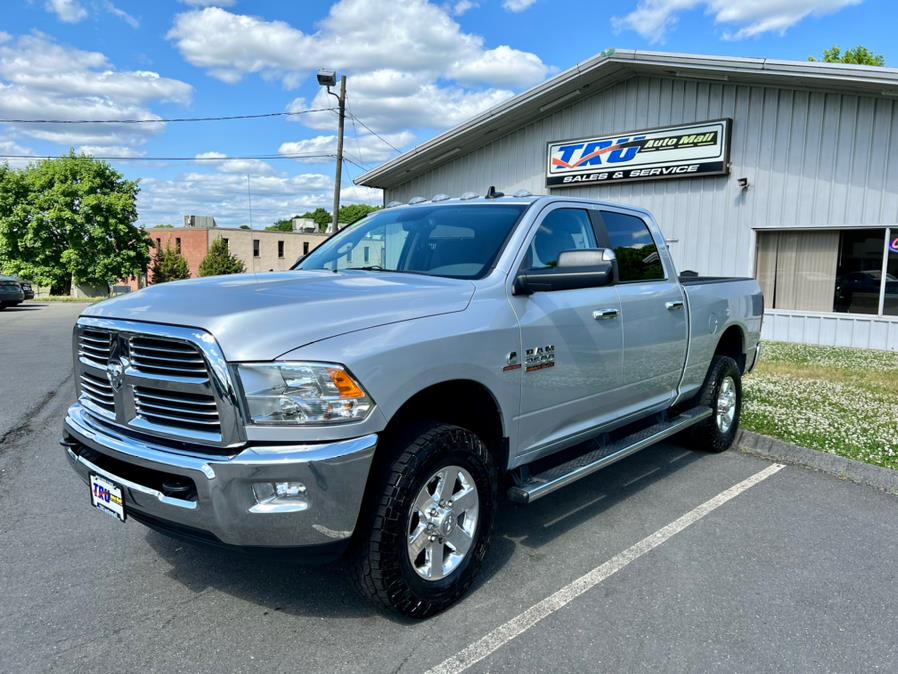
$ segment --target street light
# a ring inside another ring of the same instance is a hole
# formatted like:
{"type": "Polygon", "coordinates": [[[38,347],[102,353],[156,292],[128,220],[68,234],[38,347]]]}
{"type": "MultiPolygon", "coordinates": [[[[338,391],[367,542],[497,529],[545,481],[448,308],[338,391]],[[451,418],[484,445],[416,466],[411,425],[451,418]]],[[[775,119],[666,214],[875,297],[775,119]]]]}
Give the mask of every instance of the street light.
{"type": "Polygon", "coordinates": [[[340,204],[340,194],[342,174],[343,144],[345,117],[346,83],[346,75],[340,76],[340,94],[338,95],[331,90],[337,83],[336,71],[325,69],[320,69],[317,75],[317,79],[320,86],[326,87],[327,93],[337,98],[339,106],[339,115],[334,193],[332,222],[327,231],[331,234],[337,230],[340,204]]]}

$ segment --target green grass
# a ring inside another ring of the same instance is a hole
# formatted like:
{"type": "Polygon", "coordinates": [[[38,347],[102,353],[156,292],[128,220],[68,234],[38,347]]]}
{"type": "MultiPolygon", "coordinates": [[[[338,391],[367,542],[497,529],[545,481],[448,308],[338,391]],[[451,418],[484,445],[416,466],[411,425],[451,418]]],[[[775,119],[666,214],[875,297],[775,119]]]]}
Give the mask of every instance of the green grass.
{"type": "Polygon", "coordinates": [[[78,298],[70,296],[54,296],[50,296],[36,297],[32,300],[28,300],[29,303],[41,303],[45,302],[66,303],[88,303],[93,304],[109,298],[104,297],[102,298],[78,298]]]}
{"type": "Polygon", "coordinates": [[[856,349],[764,342],[762,359],[755,371],[744,379],[744,404],[742,422],[745,429],[771,436],[799,445],[898,470],[898,353],[856,349]]]}

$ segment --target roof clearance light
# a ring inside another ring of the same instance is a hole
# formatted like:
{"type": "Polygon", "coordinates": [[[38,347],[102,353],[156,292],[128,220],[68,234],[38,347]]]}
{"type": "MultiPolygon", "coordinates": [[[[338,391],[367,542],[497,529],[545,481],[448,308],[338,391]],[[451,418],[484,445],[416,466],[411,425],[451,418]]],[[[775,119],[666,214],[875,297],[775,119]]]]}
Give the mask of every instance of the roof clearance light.
{"type": "Polygon", "coordinates": [[[402,205],[402,203],[394,200],[386,204],[385,208],[388,208],[386,209],[397,207],[402,205]]]}
{"type": "Polygon", "coordinates": [[[433,202],[439,202],[444,201],[450,199],[450,196],[446,194],[440,193],[441,194],[434,195],[431,200],[433,202]]]}
{"type": "Polygon", "coordinates": [[[519,198],[529,197],[533,195],[532,194],[529,190],[522,189],[517,191],[513,194],[514,197],[519,198]]]}
{"type": "Polygon", "coordinates": [[[469,191],[464,193],[460,196],[461,201],[462,200],[466,200],[475,199],[479,197],[479,193],[469,191]]]}
{"type": "Polygon", "coordinates": [[[425,198],[420,196],[416,196],[409,200],[408,204],[413,205],[425,202],[426,200],[425,198]]]}

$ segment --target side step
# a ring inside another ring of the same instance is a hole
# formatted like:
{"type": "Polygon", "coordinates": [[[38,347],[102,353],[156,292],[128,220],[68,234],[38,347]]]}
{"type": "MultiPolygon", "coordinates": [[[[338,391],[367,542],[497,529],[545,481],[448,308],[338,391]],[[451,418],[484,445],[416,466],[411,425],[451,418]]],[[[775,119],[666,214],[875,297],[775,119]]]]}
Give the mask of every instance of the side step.
{"type": "Polygon", "coordinates": [[[689,409],[671,420],[660,422],[627,436],[622,437],[609,445],[599,446],[595,441],[587,445],[593,449],[538,474],[531,475],[527,480],[511,487],[508,491],[509,500],[519,503],[529,503],[534,501],[593,473],[602,468],[673,435],[707,418],[713,413],[711,408],[702,406],[689,409]]]}

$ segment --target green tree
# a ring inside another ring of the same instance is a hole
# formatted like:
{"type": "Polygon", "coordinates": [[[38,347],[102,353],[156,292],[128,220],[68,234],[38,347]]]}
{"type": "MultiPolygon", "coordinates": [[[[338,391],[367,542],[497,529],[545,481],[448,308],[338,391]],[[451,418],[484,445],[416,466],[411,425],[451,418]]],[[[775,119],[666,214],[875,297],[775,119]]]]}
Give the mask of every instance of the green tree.
{"type": "Polygon", "coordinates": [[[174,229],[173,225],[167,224],[159,224],[152,228],[154,229],[174,229]]]}
{"type": "Polygon", "coordinates": [[[207,255],[202,262],[199,269],[200,277],[242,273],[245,272],[245,265],[240,259],[230,253],[227,245],[223,239],[217,238],[212,244],[207,255]]]}
{"type": "MultiPolygon", "coordinates": [[[[865,47],[860,45],[852,49],[848,49],[843,53],[839,46],[834,46],[830,49],[824,50],[821,61],[828,63],[840,63],[877,66],[881,67],[886,65],[885,57],[874,53],[865,47]]],[[[812,56],[808,60],[813,62],[818,61],[818,59],[812,56]]]]}
{"type": "Polygon", "coordinates": [[[150,261],[150,242],[145,232],[137,226],[136,198],[139,188],[137,181],[129,181],[105,162],[71,152],[68,156],[39,162],[18,170],[0,164],[0,271],[31,279],[40,285],[49,285],[53,294],[69,294],[71,282],[105,284],[142,272],[150,261]]]}
{"type": "Polygon", "coordinates": [[[293,228],[292,219],[282,219],[277,221],[272,225],[265,227],[266,231],[292,232],[293,228]]]}
{"type": "Polygon", "coordinates": [[[249,230],[252,228],[248,225],[244,224],[239,226],[239,228],[245,230],[249,230]]]}
{"type": "Polygon", "coordinates": [[[381,209],[381,207],[364,204],[352,204],[340,208],[338,219],[339,222],[345,224],[351,224],[363,218],[371,213],[381,209]]]}
{"type": "Polygon", "coordinates": [[[172,248],[161,248],[156,250],[151,271],[151,284],[157,284],[190,278],[191,274],[187,260],[182,255],[172,248]]]}

